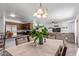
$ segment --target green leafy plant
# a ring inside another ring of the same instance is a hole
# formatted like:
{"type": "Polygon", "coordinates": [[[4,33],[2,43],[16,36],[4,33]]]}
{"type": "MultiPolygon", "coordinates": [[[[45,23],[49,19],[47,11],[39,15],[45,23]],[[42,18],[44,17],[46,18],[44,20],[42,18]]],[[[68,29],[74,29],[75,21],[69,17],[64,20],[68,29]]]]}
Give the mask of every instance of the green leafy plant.
{"type": "Polygon", "coordinates": [[[39,40],[39,44],[43,44],[43,38],[47,37],[48,35],[48,31],[46,27],[44,26],[38,26],[38,29],[32,28],[32,32],[31,33],[32,37],[36,38],[35,39],[34,42],[36,42],[36,40],[39,40]]]}

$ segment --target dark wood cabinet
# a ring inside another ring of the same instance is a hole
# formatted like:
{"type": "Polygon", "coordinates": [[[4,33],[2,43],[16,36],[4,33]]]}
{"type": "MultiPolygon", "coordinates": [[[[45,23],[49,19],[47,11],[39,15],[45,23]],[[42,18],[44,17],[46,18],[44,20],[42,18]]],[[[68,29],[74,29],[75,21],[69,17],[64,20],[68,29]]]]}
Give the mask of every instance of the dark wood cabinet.
{"type": "Polygon", "coordinates": [[[32,27],[32,23],[28,23],[24,24],[17,24],[17,30],[30,30],[32,27]]]}
{"type": "Polygon", "coordinates": [[[17,30],[30,30],[32,27],[32,23],[23,23],[25,24],[20,23],[16,23],[10,22],[6,22],[6,26],[7,24],[10,25],[17,25],[17,30]]]}
{"type": "Polygon", "coordinates": [[[22,24],[17,24],[17,30],[22,30],[23,29],[22,24]]]}
{"type": "Polygon", "coordinates": [[[17,26],[17,30],[31,30],[32,29],[32,25],[34,24],[30,23],[23,23],[25,24],[20,23],[8,22],[6,22],[6,25],[12,25],[10,26],[15,25],[17,26]]]}
{"type": "Polygon", "coordinates": [[[27,24],[23,24],[23,28],[24,27],[23,29],[30,29],[32,28],[32,23],[25,23],[27,24]]]}

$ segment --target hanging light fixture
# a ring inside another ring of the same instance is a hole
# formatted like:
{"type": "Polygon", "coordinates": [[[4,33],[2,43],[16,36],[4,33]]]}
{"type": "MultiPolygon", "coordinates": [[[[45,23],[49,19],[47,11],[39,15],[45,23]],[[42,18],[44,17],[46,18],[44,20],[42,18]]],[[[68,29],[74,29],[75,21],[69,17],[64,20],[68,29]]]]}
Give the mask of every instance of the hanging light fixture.
{"type": "Polygon", "coordinates": [[[46,18],[48,16],[47,9],[48,8],[43,7],[41,3],[40,2],[40,6],[39,9],[35,12],[33,16],[37,17],[38,18],[46,18]]]}

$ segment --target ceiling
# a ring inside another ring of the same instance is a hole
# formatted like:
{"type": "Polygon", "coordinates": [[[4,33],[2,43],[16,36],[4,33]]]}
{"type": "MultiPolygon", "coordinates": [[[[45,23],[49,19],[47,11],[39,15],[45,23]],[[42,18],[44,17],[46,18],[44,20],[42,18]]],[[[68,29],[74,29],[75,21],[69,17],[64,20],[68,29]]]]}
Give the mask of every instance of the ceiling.
{"type": "MultiPolygon", "coordinates": [[[[60,22],[58,21],[70,20],[75,19],[75,18],[79,13],[79,4],[77,3],[44,3],[42,4],[44,8],[45,6],[48,10],[48,17],[46,19],[42,19],[42,21],[44,21],[48,22],[52,20],[53,21],[60,22]]],[[[16,18],[17,18],[22,21],[24,22],[31,21],[35,19],[38,20],[37,18],[33,17],[34,12],[39,8],[39,3],[0,3],[0,16],[2,17],[3,14],[7,15],[6,16],[6,18],[13,18],[11,17],[10,16],[11,13],[15,13],[16,15],[15,19],[16,18]]]]}

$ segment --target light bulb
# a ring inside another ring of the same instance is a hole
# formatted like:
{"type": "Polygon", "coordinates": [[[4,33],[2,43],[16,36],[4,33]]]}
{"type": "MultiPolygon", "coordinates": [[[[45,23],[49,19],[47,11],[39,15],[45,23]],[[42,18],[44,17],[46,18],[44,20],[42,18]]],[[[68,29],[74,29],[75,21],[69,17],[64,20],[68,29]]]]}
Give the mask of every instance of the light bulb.
{"type": "Polygon", "coordinates": [[[44,15],[43,14],[43,18],[46,18],[48,16],[44,15]]]}
{"type": "Polygon", "coordinates": [[[48,14],[46,12],[44,15],[43,13],[43,18],[46,18],[48,14]]]}
{"type": "Polygon", "coordinates": [[[37,18],[41,18],[41,15],[37,15],[37,18]]]}
{"type": "Polygon", "coordinates": [[[42,8],[38,9],[37,13],[39,14],[43,14],[44,13],[42,9],[40,9],[42,8]]]}
{"type": "Polygon", "coordinates": [[[37,12],[36,14],[35,12],[33,16],[37,16],[37,12]]]}

